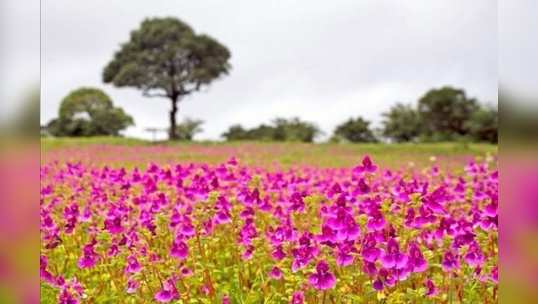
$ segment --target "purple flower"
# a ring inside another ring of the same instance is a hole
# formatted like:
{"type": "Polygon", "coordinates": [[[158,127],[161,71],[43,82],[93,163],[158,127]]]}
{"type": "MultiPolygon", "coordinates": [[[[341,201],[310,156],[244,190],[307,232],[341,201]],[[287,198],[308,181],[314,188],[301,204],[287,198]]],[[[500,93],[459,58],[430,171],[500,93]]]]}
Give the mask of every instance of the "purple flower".
{"type": "Polygon", "coordinates": [[[133,279],[129,279],[127,283],[126,293],[131,294],[135,293],[138,289],[140,285],[141,284],[137,281],[133,279]]]}
{"type": "Polygon", "coordinates": [[[188,267],[185,266],[181,268],[180,272],[182,277],[188,277],[192,275],[193,273],[193,271],[188,267]]]}
{"type": "Polygon", "coordinates": [[[352,247],[348,245],[339,245],[336,254],[336,261],[337,265],[342,267],[347,266],[352,264],[354,260],[354,258],[351,254],[352,247]]]}
{"type": "Polygon", "coordinates": [[[473,267],[481,266],[484,262],[484,256],[479,246],[475,243],[473,243],[473,244],[469,249],[466,254],[465,253],[464,259],[469,266],[473,267]]]}
{"type": "Polygon", "coordinates": [[[78,260],[78,266],[83,269],[86,268],[90,268],[94,266],[97,262],[99,256],[95,253],[94,248],[96,242],[97,241],[93,240],[90,243],[84,246],[83,253],[82,257],[78,260]]]}
{"type": "Polygon", "coordinates": [[[373,247],[367,247],[362,250],[362,256],[364,260],[369,262],[373,263],[378,259],[381,254],[381,250],[379,248],[373,247]]]}
{"type": "Polygon", "coordinates": [[[383,282],[379,279],[375,280],[372,284],[373,288],[378,291],[384,290],[383,289],[383,282]]]}
{"type": "Polygon", "coordinates": [[[79,302],[67,289],[63,289],[60,294],[58,299],[58,303],[61,304],[78,304],[79,302]]]}
{"type": "Polygon", "coordinates": [[[369,232],[379,231],[383,230],[386,224],[386,222],[381,212],[377,211],[368,219],[367,226],[369,232]]]}
{"type": "Polygon", "coordinates": [[[255,249],[254,246],[248,245],[250,246],[247,246],[243,253],[242,252],[241,258],[246,261],[246,260],[250,260],[252,257],[254,249],[255,249]]]}
{"type": "Polygon", "coordinates": [[[452,251],[448,251],[443,255],[442,267],[445,272],[449,272],[459,267],[459,262],[457,258],[452,251]]]}
{"type": "Polygon", "coordinates": [[[336,279],[334,275],[330,272],[329,265],[324,261],[320,261],[316,267],[316,272],[309,276],[309,283],[315,288],[319,290],[324,290],[333,288],[336,283],[336,279]]]}
{"type": "Polygon", "coordinates": [[[179,258],[181,260],[183,260],[187,258],[189,252],[189,248],[187,244],[185,242],[181,241],[175,241],[172,245],[170,252],[171,256],[179,258]]]}
{"type": "Polygon", "coordinates": [[[282,260],[286,255],[281,244],[274,249],[272,253],[272,257],[276,260],[282,260]]]}
{"type": "Polygon", "coordinates": [[[491,281],[495,283],[496,285],[498,282],[498,266],[496,266],[492,269],[490,277],[491,281]]]}
{"type": "Polygon", "coordinates": [[[424,257],[418,246],[415,242],[411,242],[409,249],[409,260],[410,268],[411,266],[413,272],[422,272],[426,270],[427,268],[427,262],[424,257]]]}
{"type": "Polygon", "coordinates": [[[319,252],[319,248],[313,243],[311,234],[305,232],[299,240],[300,247],[292,249],[293,258],[292,265],[292,271],[295,272],[300,269],[304,268],[314,257],[316,257],[319,252]]]}
{"type": "Polygon", "coordinates": [[[222,210],[218,212],[217,212],[214,218],[215,223],[218,224],[223,224],[231,222],[231,217],[227,210],[222,210]]]}
{"type": "Polygon", "coordinates": [[[111,211],[104,222],[105,228],[109,233],[114,234],[118,234],[123,232],[124,230],[122,226],[121,217],[113,212],[111,211]]]}
{"type": "Polygon", "coordinates": [[[279,280],[281,279],[283,275],[282,272],[279,267],[275,266],[274,266],[269,273],[269,275],[272,279],[279,280]]]}
{"type": "Polygon", "coordinates": [[[436,287],[433,282],[429,279],[425,282],[425,286],[427,290],[426,293],[427,296],[431,297],[436,295],[438,291],[436,287]]]}
{"type": "Polygon", "coordinates": [[[53,275],[47,270],[48,262],[47,257],[45,256],[40,256],[40,278],[46,282],[47,282],[54,285],[55,281],[56,281],[53,275]]]}
{"type": "Polygon", "coordinates": [[[142,267],[141,266],[135,256],[131,255],[127,257],[127,267],[126,265],[125,272],[128,273],[136,273],[140,271],[142,267]]]}
{"type": "Polygon", "coordinates": [[[377,170],[377,166],[372,162],[369,156],[365,156],[362,161],[361,165],[356,166],[353,170],[354,173],[372,173],[376,171],[377,170]]]}
{"type": "Polygon", "coordinates": [[[304,302],[304,293],[301,291],[295,291],[292,296],[290,303],[291,304],[303,304],[304,302]]]}
{"type": "Polygon", "coordinates": [[[393,237],[387,243],[387,247],[386,251],[382,254],[381,258],[381,262],[384,268],[388,269],[392,268],[401,269],[407,265],[408,259],[407,255],[404,254],[399,251],[399,246],[397,242],[393,237]]]}
{"type": "Polygon", "coordinates": [[[163,284],[162,288],[154,296],[155,300],[161,303],[167,303],[178,298],[179,298],[179,294],[175,286],[175,283],[173,279],[166,280],[163,284]]]}

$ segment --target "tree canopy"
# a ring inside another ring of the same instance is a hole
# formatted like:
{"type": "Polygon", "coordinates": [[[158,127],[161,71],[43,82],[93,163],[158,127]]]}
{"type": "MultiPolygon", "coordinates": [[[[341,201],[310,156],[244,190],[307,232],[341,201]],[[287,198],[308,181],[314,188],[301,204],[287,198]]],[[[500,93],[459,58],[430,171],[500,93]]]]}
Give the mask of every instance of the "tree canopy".
{"type": "Polygon", "coordinates": [[[101,135],[118,136],[120,131],[134,124],[132,117],[127,114],[119,107],[114,107],[112,101],[109,96],[99,89],[95,88],[80,88],[73,91],[62,100],[59,110],[59,116],[48,123],[47,128],[50,133],[55,136],[96,136],[101,135]]]}
{"type": "Polygon", "coordinates": [[[479,110],[479,105],[475,98],[468,98],[464,90],[447,86],[439,89],[433,89],[429,91],[418,100],[418,112],[420,120],[424,130],[424,135],[430,137],[445,140],[451,140],[458,136],[462,136],[469,133],[467,122],[471,117],[475,111],[479,110]]]}
{"type": "Polygon", "coordinates": [[[391,107],[389,111],[382,114],[384,118],[382,122],[383,126],[382,135],[388,138],[395,142],[406,142],[415,140],[421,134],[421,125],[418,113],[412,106],[400,103],[398,103],[391,107]]]}
{"type": "Polygon", "coordinates": [[[361,117],[357,117],[356,119],[351,118],[336,127],[333,136],[333,140],[339,140],[343,139],[353,143],[364,142],[376,142],[377,140],[372,131],[369,127],[370,122],[366,120],[361,117]]]}
{"type": "Polygon", "coordinates": [[[274,119],[270,125],[262,124],[256,127],[250,129],[246,129],[238,124],[233,125],[224,133],[222,135],[227,141],[246,140],[277,141],[290,141],[313,142],[317,136],[321,134],[321,132],[315,124],[301,120],[296,117],[291,119],[281,118],[274,119]]]}
{"type": "Polygon", "coordinates": [[[489,106],[483,106],[472,114],[469,120],[466,125],[469,130],[470,134],[475,141],[483,141],[493,143],[498,143],[498,111],[496,108],[489,106]]]}
{"type": "Polygon", "coordinates": [[[205,34],[196,34],[190,26],[176,18],[152,18],[144,20],[139,28],[131,32],[129,42],[123,43],[103,72],[103,79],[105,83],[110,83],[118,87],[132,87],[141,90],[144,96],[151,97],[162,97],[170,99],[172,106],[170,113],[170,139],[178,139],[176,122],[177,104],[183,97],[199,90],[221,76],[228,73],[231,67],[229,60],[231,55],[229,50],[215,39],[205,34]]]}

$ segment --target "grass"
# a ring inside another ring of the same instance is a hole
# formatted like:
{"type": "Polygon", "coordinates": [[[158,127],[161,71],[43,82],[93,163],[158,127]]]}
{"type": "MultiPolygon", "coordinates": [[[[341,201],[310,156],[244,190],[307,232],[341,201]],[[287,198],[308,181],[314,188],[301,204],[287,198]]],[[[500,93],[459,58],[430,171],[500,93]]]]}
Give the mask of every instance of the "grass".
{"type": "Polygon", "coordinates": [[[128,138],[96,137],[92,138],[43,138],[41,142],[43,162],[58,160],[85,161],[110,165],[144,165],[150,162],[163,163],[186,162],[205,162],[213,164],[221,162],[233,155],[237,157],[246,164],[260,166],[275,166],[292,167],[298,165],[303,165],[321,167],[347,167],[355,165],[365,154],[372,156],[376,162],[386,167],[395,168],[403,166],[421,166],[428,165],[432,156],[436,157],[442,165],[450,166],[456,164],[464,164],[473,158],[497,154],[497,146],[488,144],[463,143],[451,142],[444,143],[366,144],[342,144],[326,143],[314,144],[290,142],[172,142],[166,141],[154,143],[138,139],[128,138]]]}

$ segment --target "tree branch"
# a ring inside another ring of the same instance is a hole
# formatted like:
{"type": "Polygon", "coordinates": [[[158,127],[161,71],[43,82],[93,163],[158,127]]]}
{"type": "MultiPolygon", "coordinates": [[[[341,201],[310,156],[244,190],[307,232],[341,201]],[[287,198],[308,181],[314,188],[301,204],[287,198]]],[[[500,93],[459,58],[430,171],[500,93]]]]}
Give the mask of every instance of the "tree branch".
{"type": "Polygon", "coordinates": [[[159,93],[155,93],[143,92],[143,96],[146,97],[162,97],[169,98],[170,96],[166,94],[159,93]]]}

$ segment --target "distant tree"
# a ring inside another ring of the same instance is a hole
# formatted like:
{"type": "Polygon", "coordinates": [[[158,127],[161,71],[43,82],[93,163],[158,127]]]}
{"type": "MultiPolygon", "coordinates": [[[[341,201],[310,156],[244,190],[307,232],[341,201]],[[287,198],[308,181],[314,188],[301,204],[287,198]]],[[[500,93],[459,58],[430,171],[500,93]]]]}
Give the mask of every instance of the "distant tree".
{"type": "Polygon", "coordinates": [[[201,120],[196,119],[186,118],[177,126],[177,130],[176,131],[178,138],[176,139],[181,140],[188,141],[192,141],[195,135],[198,133],[202,132],[204,130],[200,127],[204,122],[201,120]]]}
{"type": "Polygon", "coordinates": [[[309,142],[313,142],[316,137],[322,133],[317,126],[310,122],[302,121],[297,117],[289,119],[281,118],[277,118],[273,120],[274,131],[273,136],[273,140],[280,141],[294,141],[309,142]]]}
{"type": "Polygon", "coordinates": [[[374,135],[372,130],[369,128],[370,122],[358,116],[356,119],[351,118],[342,124],[337,126],[334,132],[332,141],[343,139],[353,143],[364,142],[376,142],[377,140],[374,135]]]}
{"type": "Polygon", "coordinates": [[[395,104],[388,112],[381,114],[384,118],[382,122],[383,126],[382,131],[382,135],[390,139],[395,142],[406,142],[414,140],[420,135],[421,129],[421,125],[418,113],[411,105],[407,105],[400,103],[395,104]]]}
{"type": "Polygon", "coordinates": [[[118,136],[120,131],[134,124],[132,117],[128,115],[120,108],[114,107],[110,97],[100,90],[95,88],[80,88],[72,92],[63,99],[59,111],[59,116],[48,123],[47,128],[49,134],[56,136],[95,136],[99,135],[118,136]]]}
{"type": "Polygon", "coordinates": [[[228,131],[224,132],[221,136],[225,138],[228,141],[245,140],[249,139],[248,136],[248,131],[245,129],[239,124],[236,124],[229,127],[228,131]]]}
{"type": "Polygon", "coordinates": [[[264,124],[262,124],[257,127],[248,130],[247,133],[246,139],[251,140],[266,141],[270,141],[275,140],[275,128],[272,126],[264,124]]]}
{"type": "Polygon", "coordinates": [[[224,133],[221,135],[229,141],[240,140],[276,141],[291,141],[312,142],[321,132],[317,126],[308,122],[302,121],[298,118],[287,119],[283,118],[277,118],[272,121],[271,125],[263,124],[260,125],[251,129],[246,129],[237,124],[232,126],[224,133]]]}
{"type": "Polygon", "coordinates": [[[483,106],[472,114],[468,122],[467,123],[467,127],[472,138],[477,141],[483,141],[491,143],[498,143],[498,111],[496,108],[485,106],[483,106]]]}
{"type": "Polygon", "coordinates": [[[448,86],[437,89],[432,89],[419,99],[418,104],[418,111],[420,120],[423,127],[423,131],[425,136],[435,139],[444,140],[448,140],[469,134],[469,128],[467,123],[475,111],[478,110],[479,106],[476,100],[472,98],[468,98],[463,89],[456,89],[448,86]]]}
{"type": "Polygon", "coordinates": [[[141,90],[144,96],[168,98],[171,102],[170,121],[170,139],[178,139],[176,116],[178,109],[178,102],[183,98],[209,84],[220,76],[228,73],[231,67],[228,61],[231,55],[228,49],[213,38],[203,34],[196,34],[190,26],[175,18],[151,18],[143,21],[141,27],[131,33],[130,40],[122,45],[120,50],[116,52],[113,59],[105,68],[103,74],[104,83],[111,83],[118,87],[133,87],[141,90]]]}

